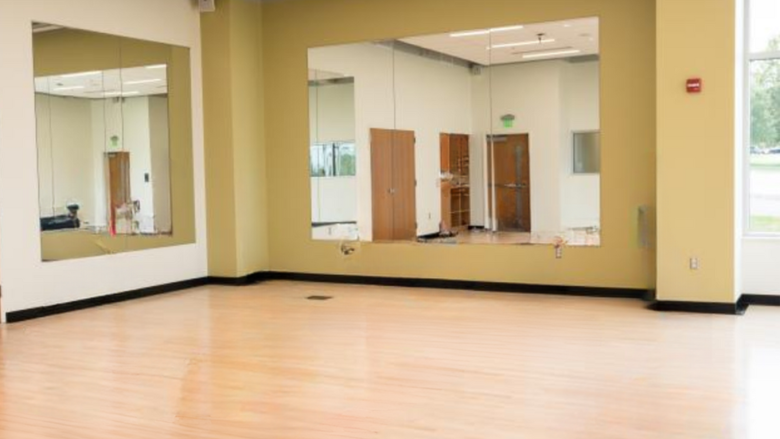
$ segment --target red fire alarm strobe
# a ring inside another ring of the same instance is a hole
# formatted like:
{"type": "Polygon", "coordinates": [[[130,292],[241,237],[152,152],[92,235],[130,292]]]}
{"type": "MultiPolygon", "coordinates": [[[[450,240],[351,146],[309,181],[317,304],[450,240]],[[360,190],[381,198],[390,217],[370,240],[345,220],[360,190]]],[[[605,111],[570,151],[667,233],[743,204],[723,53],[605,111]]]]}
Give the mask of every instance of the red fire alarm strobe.
{"type": "Polygon", "coordinates": [[[687,80],[686,84],[686,88],[688,93],[700,93],[702,90],[702,80],[699,78],[692,78],[687,80]]]}

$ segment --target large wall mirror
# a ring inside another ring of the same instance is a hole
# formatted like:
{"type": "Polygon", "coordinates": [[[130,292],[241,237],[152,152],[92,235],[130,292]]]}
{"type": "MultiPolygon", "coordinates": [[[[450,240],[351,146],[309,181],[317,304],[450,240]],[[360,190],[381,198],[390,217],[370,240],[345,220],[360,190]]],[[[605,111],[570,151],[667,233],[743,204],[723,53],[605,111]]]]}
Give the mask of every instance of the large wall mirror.
{"type": "Polygon", "coordinates": [[[189,49],[34,22],[33,30],[41,241],[43,261],[69,259],[191,243],[195,241],[189,49]]]}
{"type": "Polygon", "coordinates": [[[458,31],[448,33],[314,48],[308,51],[309,84],[312,238],[326,240],[405,241],[445,244],[560,244],[583,246],[600,246],[600,172],[601,168],[599,18],[582,19],[458,31]]]}

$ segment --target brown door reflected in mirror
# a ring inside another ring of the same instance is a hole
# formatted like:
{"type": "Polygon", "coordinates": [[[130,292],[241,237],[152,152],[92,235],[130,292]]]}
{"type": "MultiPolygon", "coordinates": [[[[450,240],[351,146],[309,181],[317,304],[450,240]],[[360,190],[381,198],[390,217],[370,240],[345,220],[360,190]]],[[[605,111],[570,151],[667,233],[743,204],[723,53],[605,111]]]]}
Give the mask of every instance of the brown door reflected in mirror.
{"type": "Polygon", "coordinates": [[[416,239],[416,192],[415,169],[415,136],[413,131],[380,129],[371,128],[372,219],[372,233],[374,241],[411,240],[416,239]]]}
{"type": "Polygon", "coordinates": [[[491,165],[490,180],[491,195],[489,200],[491,207],[495,202],[494,216],[496,220],[496,231],[531,232],[530,179],[529,146],[528,134],[513,134],[509,135],[494,136],[488,140],[488,158],[491,165]]]}
{"type": "Polygon", "coordinates": [[[126,211],[130,208],[131,200],[130,169],[130,152],[112,152],[106,154],[107,158],[107,179],[109,187],[110,219],[109,228],[111,233],[115,234],[127,226],[126,221],[130,218],[126,211]]]}

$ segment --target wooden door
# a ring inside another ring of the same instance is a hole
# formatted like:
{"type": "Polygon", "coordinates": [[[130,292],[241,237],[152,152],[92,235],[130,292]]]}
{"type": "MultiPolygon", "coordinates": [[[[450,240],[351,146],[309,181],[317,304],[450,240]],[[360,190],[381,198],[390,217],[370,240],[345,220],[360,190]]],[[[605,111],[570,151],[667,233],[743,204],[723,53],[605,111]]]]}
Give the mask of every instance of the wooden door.
{"type": "Polygon", "coordinates": [[[417,236],[416,207],[415,135],[413,131],[395,130],[393,137],[393,157],[392,166],[393,188],[393,240],[415,240],[417,236]]]}
{"type": "Polygon", "coordinates": [[[372,232],[374,241],[388,241],[393,239],[393,196],[392,192],[393,184],[392,174],[393,148],[393,131],[384,129],[371,129],[370,133],[371,153],[372,201],[372,232]]]}
{"type": "Polygon", "coordinates": [[[528,142],[528,134],[514,134],[516,135],[494,136],[488,141],[489,179],[489,185],[491,189],[489,204],[494,213],[494,219],[496,223],[496,230],[501,231],[531,232],[530,175],[530,170],[528,142]]]}
{"type": "Polygon", "coordinates": [[[109,218],[111,230],[115,231],[117,216],[117,210],[122,207],[131,202],[130,167],[130,156],[128,151],[106,153],[107,159],[107,175],[108,187],[109,209],[109,218]]]}
{"type": "Polygon", "coordinates": [[[415,137],[413,131],[378,129],[371,129],[372,212],[372,232],[374,241],[407,240],[416,239],[416,189],[415,166],[415,137]]]}

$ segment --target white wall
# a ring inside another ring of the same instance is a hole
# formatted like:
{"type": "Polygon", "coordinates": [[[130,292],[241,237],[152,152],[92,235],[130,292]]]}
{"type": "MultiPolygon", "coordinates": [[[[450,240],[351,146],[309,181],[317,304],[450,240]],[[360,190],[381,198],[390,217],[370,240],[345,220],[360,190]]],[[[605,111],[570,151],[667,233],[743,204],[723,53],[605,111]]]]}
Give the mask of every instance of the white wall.
{"type": "Polygon", "coordinates": [[[561,230],[576,228],[600,226],[600,174],[573,174],[573,132],[600,131],[599,80],[599,63],[595,61],[584,62],[564,63],[561,81],[563,104],[563,121],[561,145],[561,188],[560,202],[561,206],[561,230]]]}
{"type": "MultiPolygon", "coordinates": [[[[600,180],[599,175],[574,175],[572,169],[572,132],[599,130],[599,65],[597,61],[572,63],[561,60],[495,66],[474,75],[466,66],[431,59],[373,44],[356,44],[321,48],[310,51],[309,68],[333,72],[355,77],[354,91],[358,164],[358,222],[361,239],[371,240],[370,127],[414,130],[416,137],[417,218],[419,235],[438,232],[441,219],[440,166],[439,133],[462,133],[470,135],[472,225],[486,225],[484,139],[488,133],[501,134],[528,133],[530,141],[532,231],[557,232],[574,227],[599,226],[600,180]],[[516,121],[513,127],[505,129],[499,117],[505,114],[515,114],[516,121]]],[[[343,102],[326,85],[317,95],[310,91],[311,137],[330,140],[339,125],[330,113],[338,113],[336,102],[343,102]]],[[[312,190],[322,190],[313,185],[312,190]]]]}
{"type": "Polygon", "coordinates": [[[168,117],[168,96],[150,96],[149,101],[149,121],[151,156],[151,184],[154,190],[153,207],[154,225],[156,232],[167,233],[172,231],[172,216],[170,166],[170,151],[168,117]]]}
{"type": "Polygon", "coordinates": [[[167,229],[158,230],[170,230],[170,194],[167,97],[142,97],[126,98],[123,104],[119,99],[93,99],[52,96],[37,94],[36,99],[40,200],[41,214],[45,216],[67,213],[66,204],[76,201],[80,206],[80,216],[83,225],[106,226],[106,196],[105,151],[122,150],[130,152],[131,198],[140,202],[141,208],[136,216],[143,232],[155,232],[156,205],[167,222],[167,229]],[[147,172],[160,179],[156,182],[161,200],[157,202],[151,181],[147,183],[144,177],[147,172]],[[111,143],[110,137],[117,135],[125,141],[114,148],[111,143]],[[158,163],[156,170],[151,169],[153,155],[158,163]],[[153,115],[151,100],[157,104],[153,115]]]}
{"type": "Polygon", "coordinates": [[[317,223],[354,222],[357,220],[357,177],[351,177],[343,176],[341,177],[311,177],[312,203],[312,222],[317,223]]]}
{"type": "MultiPolygon", "coordinates": [[[[490,82],[482,80],[474,82],[474,87],[488,87],[492,88],[491,103],[482,98],[483,105],[489,104],[492,108],[477,110],[493,116],[488,128],[482,126],[476,129],[482,133],[491,131],[495,134],[529,134],[531,202],[531,219],[532,231],[560,231],[560,182],[559,173],[561,132],[563,128],[561,117],[563,110],[562,106],[561,79],[563,61],[539,62],[494,66],[482,75],[489,75],[490,82]],[[499,118],[506,114],[513,114],[516,118],[513,128],[505,128],[499,118]]],[[[473,183],[473,193],[485,193],[481,189],[473,183]]],[[[488,94],[482,90],[478,93],[483,96],[488,94]]]]}
{"type": "Polygon", "coordinates": [[[470,73],[466,68],[449,63],[425,58],[399,51],[394,52],[388,47],[369,43],[318,48],[310,51],[308,68],[338,73],[355,78],[355,133],[357,161],[358,224],[361,240],[371,240],[372,221],[370,159],[370,128],[414,130],[418,141],[415,154],[417,179],[416,206],[419,235],[438,231],[441,218],[439,180],[439,133],[469,133],[471,129],[470,73]],[[395,87],[392,81],[395,73],[395,87]]]}
{"type": "Polygon", "coordinates": [[[145,174],[151,174],[151,168],[152,162],[149,105],[148,98],[144,97],[125,98],[122,108],[124,129],[123,150],[130,153],[130,172],[131,200],[139,201],[140,209],[135,215],[142,232],[154,232],[154,195],[151,181],[145,182],[145,174]]]}
{"type": "Polygon", "coordinates": [[[741,268],[742,276],[740,292],[746,294],[780,295],[780,271],[777,267],[778,253],[780,246],[780,239],[776,238],[754,237],[742,238],[742,249],[741,268]]]}
{"type": "Polygon", "coordinates": [[[309,87],[310,144],[321,143],[351,141],[355,140],[355,106],[354,83],[339,83],[309,87]]]}
{"type": "Polygon", "coordinates": [[[2,313],[71,301],[206,276],[207,270],[205,219],[205,193],[203,165],[203,136],[199,13],[196,6],[188,0],[104,0],[97,2],[90,0],[24,0],[0,0],[0,97],[0,175],[0,278],[3,288],[2,313]],[[41,261],[39,221],[36,134],[31,24],[34,20],[88,30],[162,42],[191,48],[191,65],[193,89],[193,130],[196,240],[195,244],[88,258],[46,263],[41,261]]]}
{"type": "Polygon", "coordinates": [[[568,228],[599,225],[599,203],[600,179],[598,175],[574,175],[572,171],[572,131],[591,131],[599,129],[599,62],[570,63],[562,60],[547,61],[501,65],[483,69],[482,73],[472,77],[473,133],[470,146],[472,163],[471,178],[472,191],[471,195],[472,225],[487,225],[486,189],[487,163],[484,163],[486,134],[529,134],[532,232],[558,232],[568,228]],[[512,128],[505,128],[500,117],[511,113],[516,119],[512,128]]]}
{"type": "Polygon", "coordinates": [[[92,127],[90,100],[60,97],[36,94],[37,134],[40,140],[39,145],[38,158],[40,182],[39,201],[42,216],[62,215],[67,213],[66,205],[73,202],[80,204],[80,218],[93,218],[95,210],[93,199],[93,166],[91,154],[92,148],[90,134],[92,127]]]}

